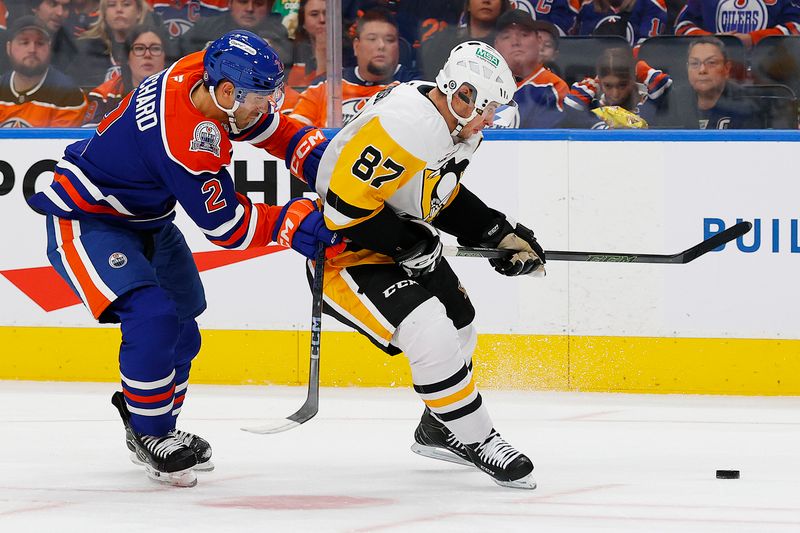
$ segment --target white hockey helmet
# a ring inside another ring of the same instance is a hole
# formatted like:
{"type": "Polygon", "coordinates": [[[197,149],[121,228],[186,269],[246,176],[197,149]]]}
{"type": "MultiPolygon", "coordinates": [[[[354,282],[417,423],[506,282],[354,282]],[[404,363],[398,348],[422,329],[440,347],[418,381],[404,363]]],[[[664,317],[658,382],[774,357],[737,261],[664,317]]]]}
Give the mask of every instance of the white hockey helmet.
{"type": "Polygon", "coordinates": [[[506,62],[500,53],[488,44],[478,41],[468,41],[455,46],[436,78],[436,86],[447,96],[447,104],[451,114],[458,120],[458,125],[452,134],[456,134],[477,115],[482,113],[491,106],[495,109],[502,105],[516,106],[513,97],[517,87],[512,73],[506,62]],[[452,108],[452,98],[463,84],[467,84],[473,89],[475,107],[469,117],[462,117],[452,108]]]}

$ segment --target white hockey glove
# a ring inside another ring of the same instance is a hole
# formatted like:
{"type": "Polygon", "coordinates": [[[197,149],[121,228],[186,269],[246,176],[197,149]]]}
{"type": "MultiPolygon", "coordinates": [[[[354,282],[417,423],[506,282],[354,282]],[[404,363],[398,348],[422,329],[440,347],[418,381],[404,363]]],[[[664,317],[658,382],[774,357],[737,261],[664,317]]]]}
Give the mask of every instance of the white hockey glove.
{"type": "Polygon", "coordinates": [[[412,222],[420,225],[424,230],[425,236],[418,241],[415,245],[405,250],[394,256],[395,262],[401,266],[410,277],[417,277],[432,272],[436,267],[441,259],[442,250],[442,246],[438,232],[434,227],[421,220],[413,220],[412,222]]]}
{"type": "Polygon", "coordinates": [[[535,277],[542,277],[546,276],[545,265],[546,260],[544,250],[538,243],[532,230],[518,223],[512,226],[511,221],[506,220],[502,231],[495,237],[495,241],[499,238],[499,243],[495,244],[497,248],[518,251],[509,258],[491,259],[489,261],[497,272],[507,276],[528,275],[535,277]]]}

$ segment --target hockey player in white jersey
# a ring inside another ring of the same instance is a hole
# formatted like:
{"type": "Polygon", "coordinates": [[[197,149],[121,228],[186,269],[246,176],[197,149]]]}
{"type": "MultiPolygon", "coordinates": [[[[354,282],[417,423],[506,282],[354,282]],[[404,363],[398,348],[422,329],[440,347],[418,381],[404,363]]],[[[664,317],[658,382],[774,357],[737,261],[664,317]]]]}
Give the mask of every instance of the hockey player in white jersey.
{"type": "Polygon", "coordinates": [[[315,188],[324,202],[325,225],[346,237],[346,251],[327,261],[324,282],[324,311],[358,330],[384,351],[392,355],[404,352],[410,362],[414,388],[426,406],[415,435],[414,451],[427,456],[475,466],[489,474],[500,486],[533,489],[532,462],[497,433],[472,377],[472,355],[477,339],[473,306],[453,270],[441,256],[440,230],[456,236],[463,245],[498,247],[515,251],[511,258],[490,260],[499,273],[510,276],[527,274],[544,275],[545,256],[532,231],[486,205],[461,183],[461,178],[482,138],[481,130],[492,123],[497,106],[513,104],[514,78],[501,54],[483,42],[465,42],[454,48],[435,82],[410,82],[386,89],[373,97],[361,113],[332,139],[321,160],[315,188]]]}

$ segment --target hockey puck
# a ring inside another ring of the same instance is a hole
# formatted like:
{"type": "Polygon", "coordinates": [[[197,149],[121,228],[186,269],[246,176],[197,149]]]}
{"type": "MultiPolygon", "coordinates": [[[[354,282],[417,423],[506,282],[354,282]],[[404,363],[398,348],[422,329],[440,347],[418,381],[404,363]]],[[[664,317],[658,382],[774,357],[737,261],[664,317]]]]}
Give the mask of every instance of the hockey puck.
{"type": "Polygon", "coordinates": [[[716,470],[716,479],[740,479],[740,470],[716,470]]]}

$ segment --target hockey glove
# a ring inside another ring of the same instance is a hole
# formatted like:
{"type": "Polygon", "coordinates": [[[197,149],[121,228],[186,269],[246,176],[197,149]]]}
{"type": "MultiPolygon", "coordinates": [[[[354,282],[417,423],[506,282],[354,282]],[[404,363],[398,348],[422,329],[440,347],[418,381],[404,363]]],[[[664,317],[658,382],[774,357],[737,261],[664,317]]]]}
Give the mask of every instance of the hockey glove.
{"type": "Polygon", "coordinates": [[[434,227],[420,220],[413,220],[413,222],[421,226],[425,235],[414,245],[408,249],[400,252],[394,256],[395,262],[401,266],[410,277],[417,277],[433,271],[441,260],[442,246],[438,232],[434,227]]]}
{"type": "Polygon", "coordinates": [[[329,247],[325,255],[329,258],[338,254],[344,247],[338,234],[328,229],[325,225],[323,216],[316,202],[305,198],[294,198],[284,205],[275,223],[272,238],[277,244],[294,249],[309,259],[315,258],[317,244],[320,240],[329,247]]]}
{"type": "Polygon", "coordinates": [[[329,142],[320,130],[311,126],[306,126],[297,131],[290,140],[287,147],[286,165],[292,174],[308,184],[310,190],[315,192],[315,185],[318,169],[322,155],[329,142]]]}
{"type": "Polygon", "coordinates": [[[504,220],[500,231],[496,233],[491,241],[483,245],[502,249],[515,250],[514,254],[507,258],[490,259],[489,261],[496,271],[506,276],[529,275],[536,277],[542,277],[546,274],[544,265],[546,260],[544,251],[537,241],[532,231],[521,224],[512,225],[508,220],[504,220]]]}
{"type": "Polygon", "coordinates": [[[662,96],[667,89],[672,85],[673,81],[669,75],[662,71],[651,67],[644,61],[638,61],[636,67],[636,78],[638,82],[646,86],[648,98],[655,100],[662,96]]]}

